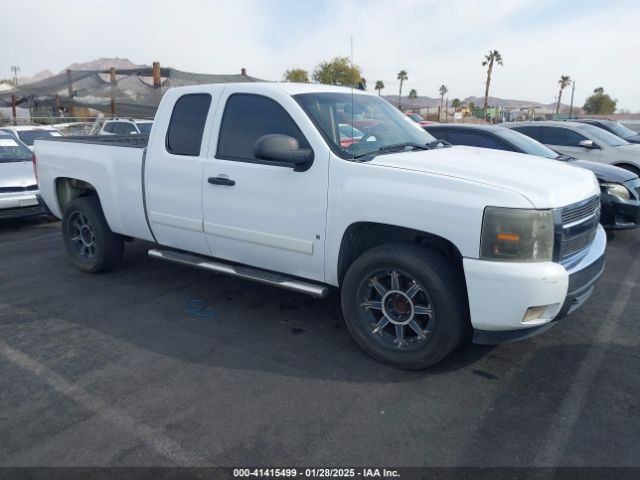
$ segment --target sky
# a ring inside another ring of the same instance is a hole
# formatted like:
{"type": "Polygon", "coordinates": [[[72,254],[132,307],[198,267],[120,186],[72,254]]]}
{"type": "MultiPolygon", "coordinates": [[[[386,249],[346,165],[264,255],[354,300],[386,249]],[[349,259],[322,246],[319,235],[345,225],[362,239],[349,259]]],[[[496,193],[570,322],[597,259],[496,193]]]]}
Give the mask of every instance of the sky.
{"type": "MultiPolygon", "coordinates": [[[[486,73],[481,63],[488,50],[499,49],[505,66],[495,68],[490,95],[499,97],[552,103],[557,96],[560,75],[568,75],[576,81],[575,104],[580,106],[597,86],[618,100],[618,108],[640,113],[640,32],[640,0],[312,0],[55,0],[3,0],[3,18],[12,18],[0,28],[0,78],[11,77],[11,65],[20,65],[21,75],[28,76],[45,69],[58,72],[74,62],[86,62],[102,57],[129,58],[133,63],[148,64],[158,60],[162,66],[200,73],[238,73],[244,66],[250,75],[269,80],[279,80],[287,68],[299,67],[312,71],[320,61],[350,54],[350,41],[353,37],[353,61],[360,66],[371,90],[377,79],[385,83],[383,94],[398,94],[397,72],[403,69],[409,73],[403,92],[416,89],[419,95],[437,97],[439,85],[446,84],[449,98],[483,95],[486,73]]],[[[563,103],[570,101],[569,88],[563,94],[563,103]]]]}

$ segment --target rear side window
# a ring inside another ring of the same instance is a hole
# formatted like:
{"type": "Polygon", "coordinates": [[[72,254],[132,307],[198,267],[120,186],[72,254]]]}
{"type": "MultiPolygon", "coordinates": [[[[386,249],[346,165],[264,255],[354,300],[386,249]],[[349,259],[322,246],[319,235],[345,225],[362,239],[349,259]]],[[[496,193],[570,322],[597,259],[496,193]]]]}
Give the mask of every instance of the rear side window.
{"type": "Polygon", "coordinates": [[[515,130],[534,139],[541,143],[545,143],[543,140],[542,127],[536,126],[523,126],[519,127],[512,128],[515,130]]]}
{"type": "Polygon", "coordinates": [[[426,131],[439,140],[449,141],[448,134],[449,133],[445,130],[443,129],[439,129],[435,128],[437,129],[426,129],[426,131]]]}
{"type": "Polygon", "coordinates": [[[121,135],[125,133],[126,124],[123,122],[114,122],[112,128],[112,133],[119,135],[121,135]]]}
{"type": "Polygon", "coordinates": [[[177,155],[196,156],[200,155],[201,146],[204,129],[212,97],[208,94],[188,94],[181,97],[175,103],[171,117],[166,137],[166,150],[170,153],[177,155]]]}
{"type": "Polygon", "coordinates": [[[109,133],[113,133],[115,122],[108,122],[110,123],[106,123],[103,129],[103,131],[109,133]]]}
{"type": "Polygon", "coordinates": [[[500,150],[511,150],[507,146],[488,135],[476,133],[460,131],[452,131],[454,130],[448,132],[448,141],[455,145],[461,145],[500,150]]]}
{"type": "Polygon", "coordinates": [[[309,144],[296,124],[283,107],[273,100],[263,96],[248,94],[235,94],[228,99],[223,116],[218,143],[217,156],[221,158],[249,161],[255,161],[254,152],[254,145],[257,139],[267,134],[281,134],[290,136],[298,140],[300,148],[310,148],[309,144]]]}
{"type": "Polygon", "coordinates": [[[545,144],[562,146],[573,147],[579,147],[579,142],[587,138],[578,133],[566,128],[556,127],[543,127],[543,136],[545,144]]]}

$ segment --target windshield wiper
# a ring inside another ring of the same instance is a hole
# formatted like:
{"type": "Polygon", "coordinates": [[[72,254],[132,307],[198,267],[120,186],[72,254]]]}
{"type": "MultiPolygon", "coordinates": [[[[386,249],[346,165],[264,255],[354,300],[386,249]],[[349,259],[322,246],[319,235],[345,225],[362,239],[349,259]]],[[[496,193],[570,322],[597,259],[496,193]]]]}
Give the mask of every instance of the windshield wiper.
{"type": "Polygon", "coordinates": [[[427,142],[427,146],[434,148],[436,148],[440,145],[443,147],[450,147],[453,145],[449,142],[444,140],[435,140],[428,143],[427,142]]]}
{"type": "Polygon", "coordinates": [[[432,141],[428,144],[423,144],[412,142],[405,142],[403,143],[393,144],[380,147],[378,149],[362,153],[354,156],[353,158],[356,159],[375,154],[385,153],[389,153],[404,150],[408,148],[412,148],[414,150],[429,150],[436,147],[431,145],[432,141]]]}

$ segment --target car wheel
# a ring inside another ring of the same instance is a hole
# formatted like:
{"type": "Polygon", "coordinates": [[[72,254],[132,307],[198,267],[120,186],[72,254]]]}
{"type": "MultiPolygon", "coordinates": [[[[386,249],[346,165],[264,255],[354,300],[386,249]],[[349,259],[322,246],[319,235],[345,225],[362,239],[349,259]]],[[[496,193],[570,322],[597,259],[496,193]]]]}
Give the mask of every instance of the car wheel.
{"type": "Polygon", "coordinates": [[[457,268],[437,252],[415,245],[396,244],[377,247],[366,252],[353,262],[343,280],[341,302],[345,320],[349,330],[356,342],[373,358],[396,367],[406,369],[422,369],[435,364],[443,359],[461,342],[468,327],[468,304],[463,279],[457,268]]]}
{"type": "Polygon", "coordinates": [[[110,269],[121,259],[124,249],[123,237],[112,232],[109,227],[103,214],[98,198],[93,196],[75,198],[65,209],[62,221],[62,230],[65,246],[74,266],[82,271],[96,273],[110,269]]]}

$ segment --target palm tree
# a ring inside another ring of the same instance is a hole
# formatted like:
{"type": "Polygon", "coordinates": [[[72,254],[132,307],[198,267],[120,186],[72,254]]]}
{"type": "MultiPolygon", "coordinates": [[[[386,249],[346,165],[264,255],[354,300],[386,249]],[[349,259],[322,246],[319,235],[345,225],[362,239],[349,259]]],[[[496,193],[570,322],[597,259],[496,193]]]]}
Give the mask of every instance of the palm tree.
{"type": "Polygon", "coordinates": [[[441,118],[444,106],[444,95],[448,92],[448,88],[443,84],[444,85],[441,85],[439,89],[439,93],[441,97],[440,120],[441,120],[441,118]]]}
{"type": "Polygon", "coordinates": [[[408,80],[408,75],[406,71],[402,70],[397,74],[397,78],[400,82],[399,88],[398,107],[401,111],[401,98],[403,83],[404,81],[408,80]]]}
{"type": "Polygon", "coordinates": [[[453,108],[456,113],[461,106],[461,102],[460,99],[456,98],[454,98],[451,103],[451,104],[453,108]]]}
{"type": "Polygon", "coordinates": [[[485,56],[485,60],[482,62],[482,66],[488,66],[487,71],[487,76],[485,93],[484,100],[484,115],[486,119],[487,113],[489,91],[492,73],[494,64],[503,65],[503,60],[500,53],[496,50],[492,50],[485,56]]]}
{"type": "Polygon", "coordinates": [[[376,80],[375,88],[378,92],[379,96],[381,95],[381,90],[385,88],[384,82],[380,80],[378,80],[377,82],[376,80]]]}
{"type": "Polygon", "coordinates": [[[560,87],[556,109],[556,115],[557,113],[558,115],[561,102],[562,93],[564,88],[565,88],[571,84],[571,81],[570,76],[561,75],[560,80],[559,79],[558,83],[560,87]]]}

